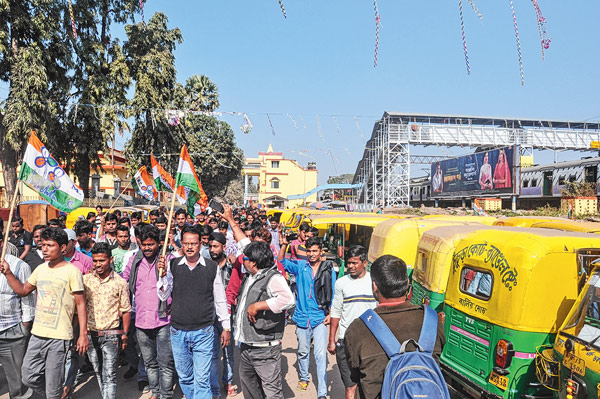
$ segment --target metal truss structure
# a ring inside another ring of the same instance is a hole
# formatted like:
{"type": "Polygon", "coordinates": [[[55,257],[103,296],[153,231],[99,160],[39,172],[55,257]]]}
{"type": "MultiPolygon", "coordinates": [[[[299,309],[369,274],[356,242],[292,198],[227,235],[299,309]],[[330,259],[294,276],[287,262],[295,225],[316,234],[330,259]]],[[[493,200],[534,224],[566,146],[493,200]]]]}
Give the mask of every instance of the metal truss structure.
{"type": "Polygon", "coordinates": [[[370,140],[367,142],[362,158],[357,167],[354,178],[354,183],[363,184],[359,194],[359,202],[362,208],[408,206],[410,197],[410,164],[429,160],[433,162],[441,157],[434,156],[427,158],[420,156],[410,157],[410,145],[420,145],[485,147],[489,148],[519,145],[522,155],[532,155],[534,149],[571,150],[592,150],[600,147],[600,123],[557,121],[545,121],[529,119],[400,113],[385,112],[380,120],[375,123],[370,140]]]}

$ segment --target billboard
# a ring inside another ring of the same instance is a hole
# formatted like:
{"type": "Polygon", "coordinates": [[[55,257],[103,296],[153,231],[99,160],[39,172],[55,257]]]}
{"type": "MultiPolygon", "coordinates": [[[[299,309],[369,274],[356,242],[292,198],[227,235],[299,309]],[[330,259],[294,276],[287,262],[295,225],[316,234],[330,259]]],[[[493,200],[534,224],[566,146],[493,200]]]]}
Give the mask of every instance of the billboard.
{"type": "Polygon", "coordinates": [[[519,151],[517,146],[511,146],[444,160],[431,164],[431,197],[453,197],[504,194],[511,194],[517,192],[518,187],[514,187],[516,166],[515,154],[518,158],[519,151]]]}

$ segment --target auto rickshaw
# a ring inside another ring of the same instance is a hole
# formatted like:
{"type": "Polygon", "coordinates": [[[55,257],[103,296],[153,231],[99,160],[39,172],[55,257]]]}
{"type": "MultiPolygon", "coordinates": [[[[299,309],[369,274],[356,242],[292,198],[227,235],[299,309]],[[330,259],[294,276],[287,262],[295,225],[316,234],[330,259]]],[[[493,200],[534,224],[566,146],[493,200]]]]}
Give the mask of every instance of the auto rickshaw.
{"type": "Polygon", "coordinates": [[[471,223],[475,223],[487,225],[493,225],[498,219],[492,216],[486,216],[464,215],[426,215],[421,218],[426,219],[431,219],[431,218],[462,222],[471,223]]]}
{"type": "Polygon", "coordinates": [[[267,215],[268,219],[269,217],[273,219],[278,223],[280,222],[280,218],[283,212],[283,210],[279,209],[268,209],[267,211],[267,215]]]}
{"type": "Polygon", "coordinates": [[[96,213],[96,209],[91,207],[79,207],[74,210],[68,214],[65,222],[66,228],[73,229],[74,224],[78,221],[80,217],[86,218],[88,213],[91,212],[96,213]]]}
{"type": "Polygon", "coordinates": [[[566,220],[564,218],[556,217],[527,216],[526,216],[515,216],[497,220],[493,225],[500,226],[525,227],[532,227],[534,224],[543,222],[564,221],[566,220]]]}
{"type": "Polygon", "coordinates": [[[600,233],[600,223],[596,222],[585,222],[573,221],[566,219],[560,219],[562,220],[540,222],[532,225],[532,227],[541,228],[553,229],[567,231],[583,232],[592,233],[600,233]]]}
{"type": "Polygon", "coordinates": [[[441,358],[441,368],[450,386],[462,394],[478,398],[550,398],[552,393],[537,380],[534,361],[538,346],[551,345],[577,297],[581,282],[589,273],[589,258],[580,256],[591,248],[600,248],[600,237],[590,234],[528,228],[498,227],[472,232],[458,244],[453,256],[444,305],[446,342],[441,358]]]}
{"type": "MultiPolygon", "coordinates": [[[[388,254],[397,256],[406,262],[409,277],[411,279],[419,241],[423,233],[434,228],[444,226],[464,226],[470,224],[465,222],[449,220],[442,218],[409,218],[405,219],[391,219],[381,222],[374,228],[369,247],[368,259],[371,263],[381,256],[388,254]]],[[[475,225],[483,226],[480,223],[475,225]]]]}
{"type": "Polygon", "coordinates": [[[411,302],[419,305],[424,303],[439,312],[442,311],[448,278],[452,265],[453,256],[456,245],[466,236],[475,231],[488,228],[488,226],[474,225],[461,225],[457,226],[447,226],[437,227],[423,233],[419,242],[412,279],[411,302]]]}
{"type": "Polygon", "coordinates": [[[595,399],[600,398],[600,267],[596,267],[593,271],[559,331],[555,341],[553,347],[539,347],[536,359],[536,371],[541,384],[554,391],[554,398],[571,399],[595,399]]]}

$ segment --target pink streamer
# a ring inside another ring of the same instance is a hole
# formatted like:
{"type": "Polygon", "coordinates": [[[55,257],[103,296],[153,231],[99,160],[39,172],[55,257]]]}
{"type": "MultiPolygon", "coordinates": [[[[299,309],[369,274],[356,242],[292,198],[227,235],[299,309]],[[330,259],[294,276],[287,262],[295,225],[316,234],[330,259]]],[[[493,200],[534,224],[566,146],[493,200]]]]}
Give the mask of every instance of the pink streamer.
{"type": "Polygon", "coordinates": [[[538,28],[540,37],[541,45],[542,58],[544,61],[545,54],[545,50],[549,48],[551,40],[548,35],[546,27],[546,20],[543,15],[537,0],[532,0],[532,3],[535,9],[536,13],[538,28]]]}

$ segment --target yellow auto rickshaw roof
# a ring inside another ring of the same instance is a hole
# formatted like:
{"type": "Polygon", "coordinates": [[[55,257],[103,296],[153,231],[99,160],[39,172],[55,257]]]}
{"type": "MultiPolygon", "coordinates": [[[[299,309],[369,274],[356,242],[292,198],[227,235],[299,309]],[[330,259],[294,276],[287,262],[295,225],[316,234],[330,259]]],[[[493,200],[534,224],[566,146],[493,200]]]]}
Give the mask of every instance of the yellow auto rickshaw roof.
{"type": "Polygon", "coordinates": [[[497,220],[493,225],[502,226],[525,227],[532,227],[532,225],[537,223],[551,221],[564,221],[564,218],[556,217],[551,217],[529,216],[515,216],[497,220]]]}
{"type": "Polygon", "coordinates": [[[373,227],[384,221],[391,219],[398,219],[402,217],[398,215],[364,214],[338,214],[334,215],[311,215],[310,218],[311,224],[314,226],[333,224],[352,224],[373,227]]]}
{"type": "Polygon", "coordinates": [[[424,232],[440,226],[462,226],[470,224],[469,223],[441,218],[412,218],[400,219],[396,218],[383,221],[375,227],[371,239],[368,255],[369,261],[372,262],[381,256],[388,254],[394,255],[404,260],[408,267],[412,267],[415,261],[416,254],[419,240],[424,232]]]}
{"type": "Polygon", "coordinates": [[[492,228],[473,232],[460,241],[454,252],[446,293],[445,304],[477,318],[504,327],[522,331],[553,333],[557,332],[577,296],[579,277],[579,267],[577,261],[577,250],[587,248],[600,248],[600,236],[592,234],[545,229],[506,227],[499,226],[492,228]],[[485,300],[466,293],[460,287],[463,268],[470,265],[475,271],[492,273],[492,291],[489,299],[485,300]]]}
{"type": "Polygon", "coordinates": [[[493,225],[498,219],[492,216],[485,216],[463,215],[428,215],[421,217],[424,219],[441,219],[453,221],[464,222],[473,222],[486,225],[493,225]]]}
{"type": "Polygon", "coordinates": [[[577,221],[573,221],[565,219],[561,219],[553,221],[546,221],[533,224],[532,227],[539,228],[578,232],[595,233],[600,233],[600,223],[596,222],[591,222],[587,221],[581,222],[577,221]]]}
{"type": "Polygon", "coordinates": [[[423,233],[418,244],[418,253],[415,264],[415,270],[413,275],[413,279],[429,290],[438,293],[445,293],[448,279],[452,264],[452,258],[457,244],[466,236],[478,230],[492,228],[489,226],[472,224],[470,225],[446,226],[436,227],[423,233]],[[421,259],[423,256],[426,256],[425,260],[421,259]]]}

